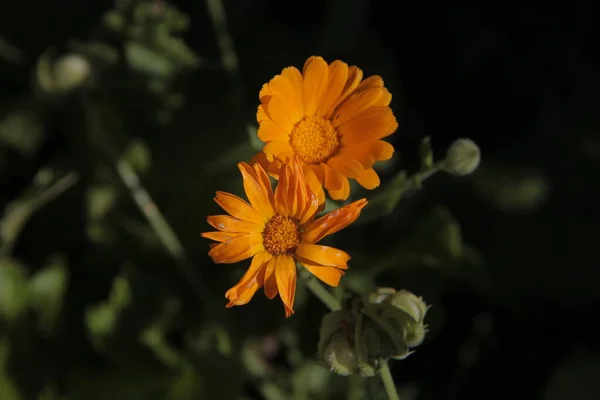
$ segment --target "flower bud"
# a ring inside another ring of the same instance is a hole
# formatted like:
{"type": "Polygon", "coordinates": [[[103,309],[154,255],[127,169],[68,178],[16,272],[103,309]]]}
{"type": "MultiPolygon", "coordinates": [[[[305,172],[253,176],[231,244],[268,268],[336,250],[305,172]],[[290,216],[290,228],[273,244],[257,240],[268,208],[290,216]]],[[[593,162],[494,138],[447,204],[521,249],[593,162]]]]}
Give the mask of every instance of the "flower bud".
{"type": "Polygon", "coordinates": [[[452,175],[463,176],[471,174],[479,165],[481,158],[480,150],[476,143],[469,139],[465,138],[461,138],[454,141],[450,146],[447,151],[446,157],[443,162],[443,166],[446,171],[452,175]]]}
{"type": "Polygon", "coordinates": [[[66,54],[58,59],[54,66],[54,75],[58,89],[65,92],[72,90],[85,84],[91,76],[91,66],[87,59],[80,55],[76,54],[66,54]]]}
{"type": "Polygon", "coordinates": [[[343,311],[334,311],[324,316],[320,330],[320,338],[318,346],[318,351],[319,357],[331,371],[344,376],[354,373],[357,369],[357,360],[353,345],[350,340],[350,330],[353,325],[351,316],[343,311]]]}
{"type": "Polygon", "coordinates": [[[85,86],[91,81],[92,75],[92,68],[90,63],[84,56],[77,54],[68,54],[61,56],[58,60],[54,61],[51,56],[49,51],[40,56],[37,66],[36,71],[37,84],[44,92],[49,94],[60,95],[68,93],[74,90],[85,86]]]}
{"type": "Polygon", "coordinates": [[[416,322],[421,323],[424,319],[429,307],[423,300],[422,297],[417,296],[409,291],[404,290],[400,290],[393,295],[389,303],[401,309],[413,318],[416,322]]]}

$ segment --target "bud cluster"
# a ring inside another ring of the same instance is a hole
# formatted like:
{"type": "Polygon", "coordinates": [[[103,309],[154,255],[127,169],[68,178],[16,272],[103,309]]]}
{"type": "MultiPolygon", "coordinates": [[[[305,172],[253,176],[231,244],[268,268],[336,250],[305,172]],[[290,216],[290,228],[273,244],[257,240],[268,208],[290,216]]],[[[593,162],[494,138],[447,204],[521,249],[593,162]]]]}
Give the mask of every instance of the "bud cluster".
{"type": "Polygon", "coordinates": [[[329,313],[323,318],[318,351],[319,357],[329,369],[340,375],[359,373],[364,376],[373,376],[377,373],[382,360],[395,359],[403,359],[412,353],[411,349],[421,344],[425,336],[427,326],[423,323],[429,307],[421,298],[406,290],[397,291],[392,288],[379,288],[374,292],[360,298],[353,299],[345,309],[329,313]]]}

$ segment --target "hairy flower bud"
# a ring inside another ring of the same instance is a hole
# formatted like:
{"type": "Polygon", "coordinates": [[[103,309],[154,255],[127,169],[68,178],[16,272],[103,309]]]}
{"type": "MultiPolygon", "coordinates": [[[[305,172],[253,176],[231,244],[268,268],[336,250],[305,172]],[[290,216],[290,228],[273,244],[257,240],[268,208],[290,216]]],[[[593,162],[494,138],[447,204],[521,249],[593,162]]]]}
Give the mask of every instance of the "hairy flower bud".
{"type": "Polygon", "coordinates": [[[341,375],[347,375],[358,372],[363,376],[374,376],[379,369],[382,360],[395,359],[403,359],[412,353],[410,349],[422,344],[427,329],[423,322],[429,308],[421,298],[405,290],[397,291],[392,288],[381,288],[360,298],[355,298],[348,302],[347,309],[330,313],[324,317],[320,332],[319,357],[329,369],[341,375]]]}
{"type": "Polygon", "coordinates": [[[480,150],[476,143],[470,139],[462,138],[454,141],[447,150],[447,155],[443,162],[444,169],[449,173],[453,175],[462,176],[471,174],[479,165],[481,158],[480,150]]]}
{"type": "Polygon", "coordinates": [[[358,368],[356,355],[351,341],[351,333],[348,329],[352,324],[350,316],[344,311],[335,311],[326,315],[323,319],[320,331],[320,338],[318,348],[319,357],[331,371],[341,375],[349,375],[355,372],[358,368]]]}

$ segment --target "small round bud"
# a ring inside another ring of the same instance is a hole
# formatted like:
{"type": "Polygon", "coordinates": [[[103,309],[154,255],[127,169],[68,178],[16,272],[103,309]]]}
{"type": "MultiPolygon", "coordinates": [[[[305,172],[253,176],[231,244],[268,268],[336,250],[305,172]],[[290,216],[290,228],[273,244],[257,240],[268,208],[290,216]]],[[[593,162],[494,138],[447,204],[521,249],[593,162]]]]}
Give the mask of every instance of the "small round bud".
{"type": "Polygon", "coordinates": [[[349,375],[355,372],[358,367],[356,354],[353,345],[350,340],[350,331],[354,323],[347,313],[343,311],[335,311],[325,315],[322,321],[320,332],[320,337],[318,347],[318,351],[319,357],[330,370],[340,375],[349,375]]]}
{"type": "Polygon", "coordinates": [[[416,296],[416,295],[408,291],[404,290],[400,290],[394,294],[390,302],[394,306],[401,309],[413,318],[417,323],[422,323],[429,308],[429,307],[423,300],[420,296],[416,296]]]}
{"type": "Polygon", "coordinates": [[[57,86],[59,90],[66,92],[81,86],[87,82],[91,75],[91,67],[87,59],[80,55],[76,54],[68,54],[63,56],[55,63],[54,70],[54,75],[57,86]]]}
{"type": "Polygon", "coordinates": [[[340,332],[332,336],[328,344],[325,348],[322,354],[323,360],[330,369],[333,372],[339,375],[346,376],[355,372],[358,366],[356,354],[347,337],[340,332]]]}
{"type": "Polygon", "coordinates": [[[462,138],[454,141],[447,150],[447,155],[443,162],[444,169],[449,173],[453,175],[462,176],[471,174],[479,165],[481,158],[480,150],[476,143],[470,139],[462,138]]]}

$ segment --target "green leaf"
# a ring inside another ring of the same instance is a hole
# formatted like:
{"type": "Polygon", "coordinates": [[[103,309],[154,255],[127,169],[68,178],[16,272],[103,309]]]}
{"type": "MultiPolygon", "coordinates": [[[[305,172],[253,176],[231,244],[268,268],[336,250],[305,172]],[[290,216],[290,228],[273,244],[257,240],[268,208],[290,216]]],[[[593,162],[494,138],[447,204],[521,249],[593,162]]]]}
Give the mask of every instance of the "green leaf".
{"type": "Polygon", "coordinates": [[[431,140],[429,136],[422,138],[419,153],[420,157],[421,171],[424,172],[429,170],[433,167],[434,163],[434,159],[433,152],[431,146],[431,140]]]}
{"type": "Polygon", "coordinates": [[[4,116],[0,121],[0,141],[16,150],[26,157],[31,157],[36,153],[40,146],[44,137],[45,129],[43,122],[38,114],[32,110],[26,109],[17,109],[4,116]]]}
{"type": "Polygon", "coordinates": [[[119,316],[122,310],[129,305],[131,298],[129,284],[126,278],[122,276],[117,276],[113,282],[111,293],[107,302],[99,303],[89,307],[86,311],[85,320],[86,326],[92,342],[97,349],[104,349],[108,339],[115,333],[119,316]]]}
{"type": "Polygon", "coordinates": [[[355,225],[360,225],[368,223],[385,216],[389,215],[395,208],[401,200],[407,185],[407,176],[406,171],[400,171],[390,182],[386,187],[381,190],[374,196],[370,198],[368,203],[363,210],[355,225]]]}
{"type": "Polygon", "coordinates": [[[28,284],[29,304],[38,316],[38,320],[41,330],[47,333],[51,333],[55,327],[63,305],[63,300],[67,287],[68,278],[67,273],[66,262],[62,257],[56,256],[50,262],[48,266],[38,272],[30,279],[28,284]]]}
{"type": "Polygon", "coordinates": [[[122,158],[132,166],[135,171],[141,174],[147,172],[151,165],[152,160],[150,151],[147,145],[143,140],[138,138],[134,138],[129,144],[126,148],[122,157],[122,158]]]}
{"type": "Polygon", "coordinates": [[[170,78],[175,74],[176,70],[174,63],[165,56],[137,42],[128,42],[125,46],[125,57],[131,68],[136,71],[147,74],[164,78],[170,78]]]}
{"type": "Polygon", "coordinates": [[[89,188],[86,194],[87,210],[88,218],[92,221],[96,221],[104,219],[115,203],[117,198],[116,188],[110,184],[99,184],[89,188]]]}
{"type": "Polygon", "coordinates": [[[0,371],[0,392],[2,395],[2,400],[20,400],[23,398],[20,394],[16,386],[8,376],[4,373],[0,371]]]}
{"type": "Polygon", "coordinates": [[[13,322],[20,318],[26,309],[28,301],[27,294],[27,280],[23,266],[12,260],[6,258],[0,260],[0,317],[9,323],[13,322]]]}

